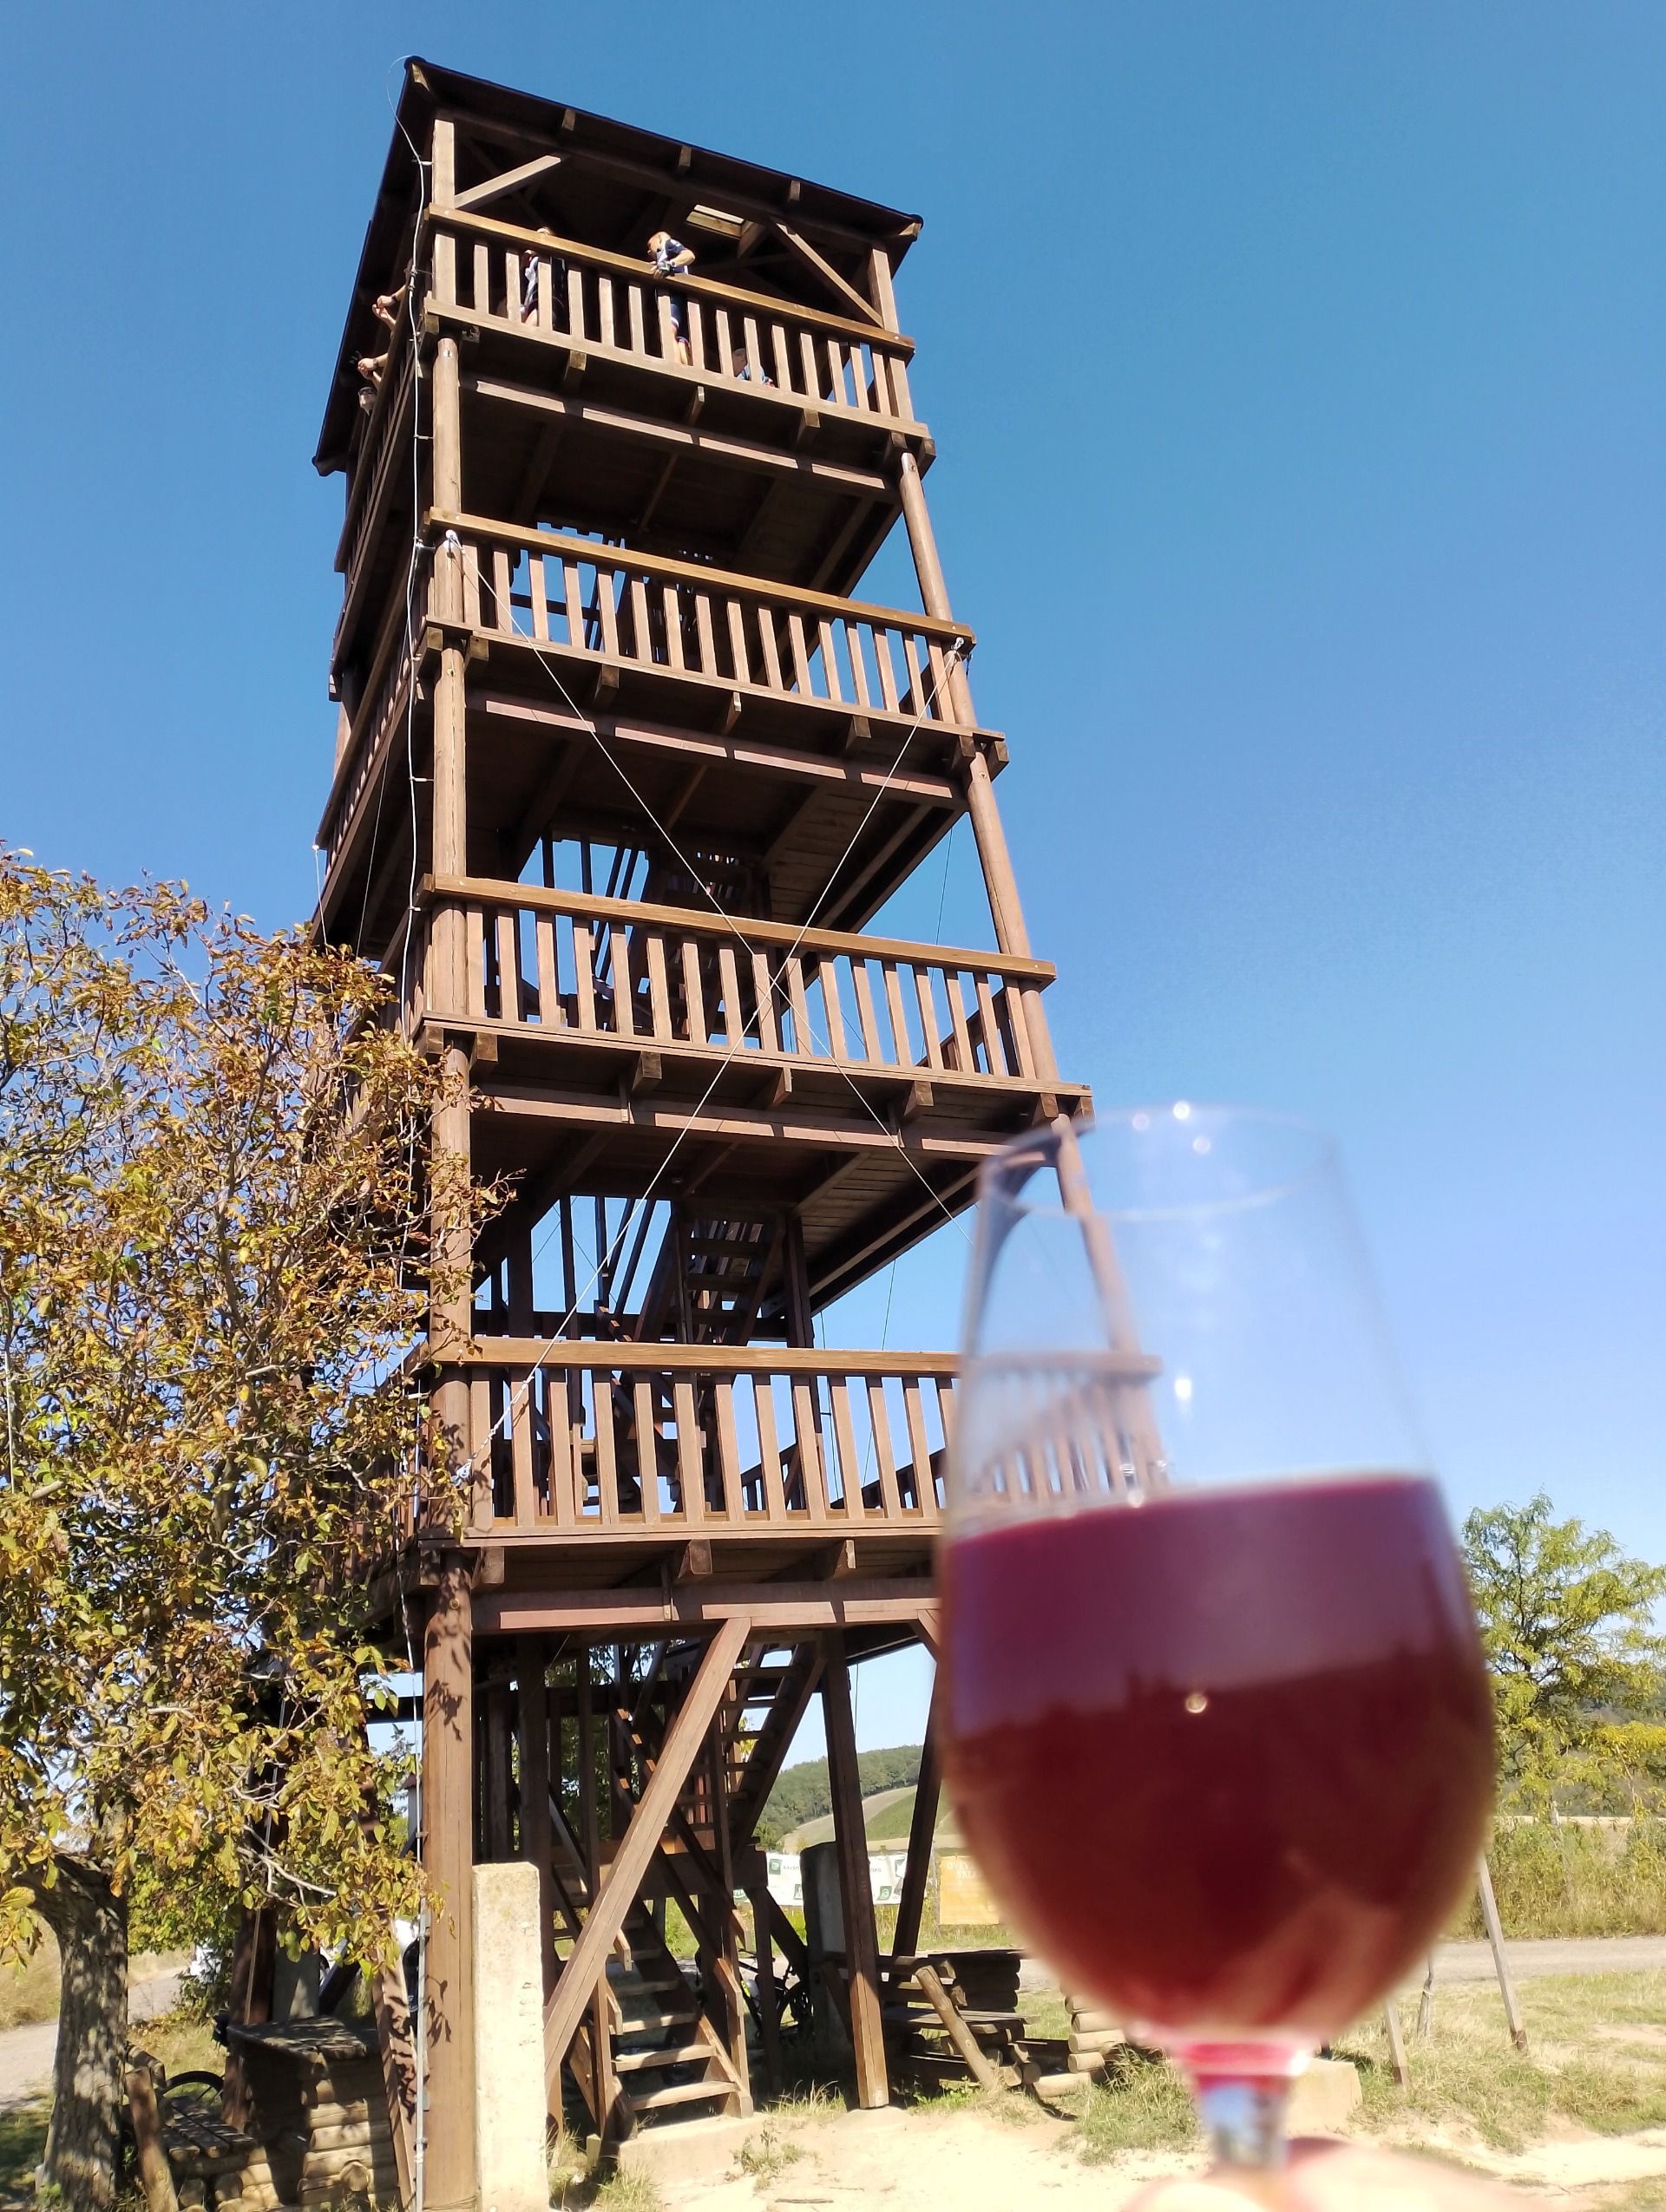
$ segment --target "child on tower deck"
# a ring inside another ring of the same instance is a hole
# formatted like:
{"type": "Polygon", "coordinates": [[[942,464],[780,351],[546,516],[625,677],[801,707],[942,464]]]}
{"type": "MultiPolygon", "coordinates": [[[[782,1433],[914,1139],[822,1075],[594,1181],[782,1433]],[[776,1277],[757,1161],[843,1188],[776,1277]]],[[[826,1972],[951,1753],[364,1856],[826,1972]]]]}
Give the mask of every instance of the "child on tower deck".
{"type": "MultiPolygon", "coordinates": [[[[651,236],[647,244],[657,273],[663,277],[674,272],[692,269],[696,258],[693,252],[662,229],[651,236]]],[[[669,299],[670,315],[679,360],[685,365],[692,365],[692,352],[689,342],[686,305],[683,298],[673,293],[669,299]]]]}
{"type": "MultiPolygon", "coordinates": [[[[538,309],[537,275],[540,260],[547,258],[550,265],[552,310],[558,324],[563,320],[567,270],[565,262],[557,258],[547,255],[538,247],[528,247],[523,251],[521,261],[521,293],[519,318],[524,323],[536,321],[538,309]]],[[[540,239],[553,240],[556,233],[547,226],[540,226],[537,235],[540,239]]]]}

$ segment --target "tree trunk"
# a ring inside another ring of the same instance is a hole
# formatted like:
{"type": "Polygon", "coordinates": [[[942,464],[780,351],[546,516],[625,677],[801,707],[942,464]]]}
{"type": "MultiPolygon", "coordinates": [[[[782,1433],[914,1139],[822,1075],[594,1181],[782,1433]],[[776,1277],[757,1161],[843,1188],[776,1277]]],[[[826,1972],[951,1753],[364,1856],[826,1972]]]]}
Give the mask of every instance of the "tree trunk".
{"type": "Polygon", "coordinates": [[[59,1854],[54,1886],[39,1891],[36,1907],[57,1938],[62,1958],[62,1991],[54,2072],[54,2099],[41,2176],[77,2212],[102,2212],[115,2202],[120,2112],[124,2103],[123,2064],[128,1999],[128,1907],[100,1870],[83,1860],[59,1854]]]}

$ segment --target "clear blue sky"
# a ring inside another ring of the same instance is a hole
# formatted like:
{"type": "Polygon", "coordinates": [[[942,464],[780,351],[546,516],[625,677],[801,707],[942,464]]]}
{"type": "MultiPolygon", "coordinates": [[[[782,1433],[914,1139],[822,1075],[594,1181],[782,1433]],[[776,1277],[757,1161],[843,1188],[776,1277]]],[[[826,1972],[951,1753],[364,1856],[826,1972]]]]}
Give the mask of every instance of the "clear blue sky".
{"type": "MultiPolygon", "coordinates": [[[[1666,1560],[1662,1337],[1666,1271],[1663,756],[1666,744],[1666,12],[1656,4],[1146,4],[556,6],[92,7],[71,3],[5,14],[3,603],[9,615],[2,832],[59,864],[178,875],[274,925],[305,912],[335,722],[324,687],[341,490],[307,465],[403,54],[411,50],[919,210],[927,219],[900,292],[920,353],[915,392],[942,451],[929,488],[956,608],[981,632],[974,686],[1013,755],[1000,788],[1038,946],[1062,965],[1052,1006],[1063,1063],[1112,1103],[1184,1094],[1288,1107],[1341,1135],[1408,1370],[1458,1508],[1535,1489],[1666,1560]]],[[[954,1237],[898,1276],[891,1342],[950,1340],[961,1249],[954,1237]]],[[[917,1726],[918,1674],[863,1692],[863,1735],[883,1742],[917,1726]]],[[[947,875],[946,933],[984,933],[964,834],[947,875]]],[[[882,1283],[842,1332],[877,1335],[882,1283]]],[[[911,919],[930,929],[942,876],[920,887],[911,919]]]]}

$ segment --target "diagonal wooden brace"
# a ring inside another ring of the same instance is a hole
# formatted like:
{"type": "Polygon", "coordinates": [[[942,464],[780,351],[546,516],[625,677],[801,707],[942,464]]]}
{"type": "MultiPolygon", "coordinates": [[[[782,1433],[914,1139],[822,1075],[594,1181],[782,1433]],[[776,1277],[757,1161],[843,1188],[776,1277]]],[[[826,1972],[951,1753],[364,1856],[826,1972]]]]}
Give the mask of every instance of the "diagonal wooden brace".
{"type": "Polygon", "coordinates": [[[744,1614],[724,1620],[709,1644],[604,1881],[600,1883],[576,1945],[562,1968],[544,2012],[546,2084],[553,2092],[569,2044],[594,1993],[607,1957],[636,1897],[682,1789],[723,1698],[751,1626],[744,1614]]]}

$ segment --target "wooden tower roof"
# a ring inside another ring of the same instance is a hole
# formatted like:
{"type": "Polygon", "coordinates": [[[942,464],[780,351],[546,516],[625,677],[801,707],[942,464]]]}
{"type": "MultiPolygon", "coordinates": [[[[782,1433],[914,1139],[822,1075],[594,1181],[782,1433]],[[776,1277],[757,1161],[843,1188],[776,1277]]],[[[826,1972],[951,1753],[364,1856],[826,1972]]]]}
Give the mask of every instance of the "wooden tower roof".
{"type": "Polygon", "coordinates": [[[389,148],[360,257],[314,460],[319,474],[333,474],[345,465],[357,405],[356,358],[386,341],[370,306],[406,266],[418,194],[410,145],[427,146],[436,114],[449,115],[457,128],[459,187],[474,181],[469,157],[478,147],[481,176],[501,171],[518,149],[529,165],[554,152],[561,165],[528,179],[525,204],[543,221],[540,194],[555,194],[564,234],[618,250],[639,250],[649,232],[662,227],[731,236],[744,252],[761,228],[786,223],[844,278],[861,283],[870,248],[880,245],[895,267],[922,227],[920,218],[820,184],[411,56],[408,61],[389,148]]]}

